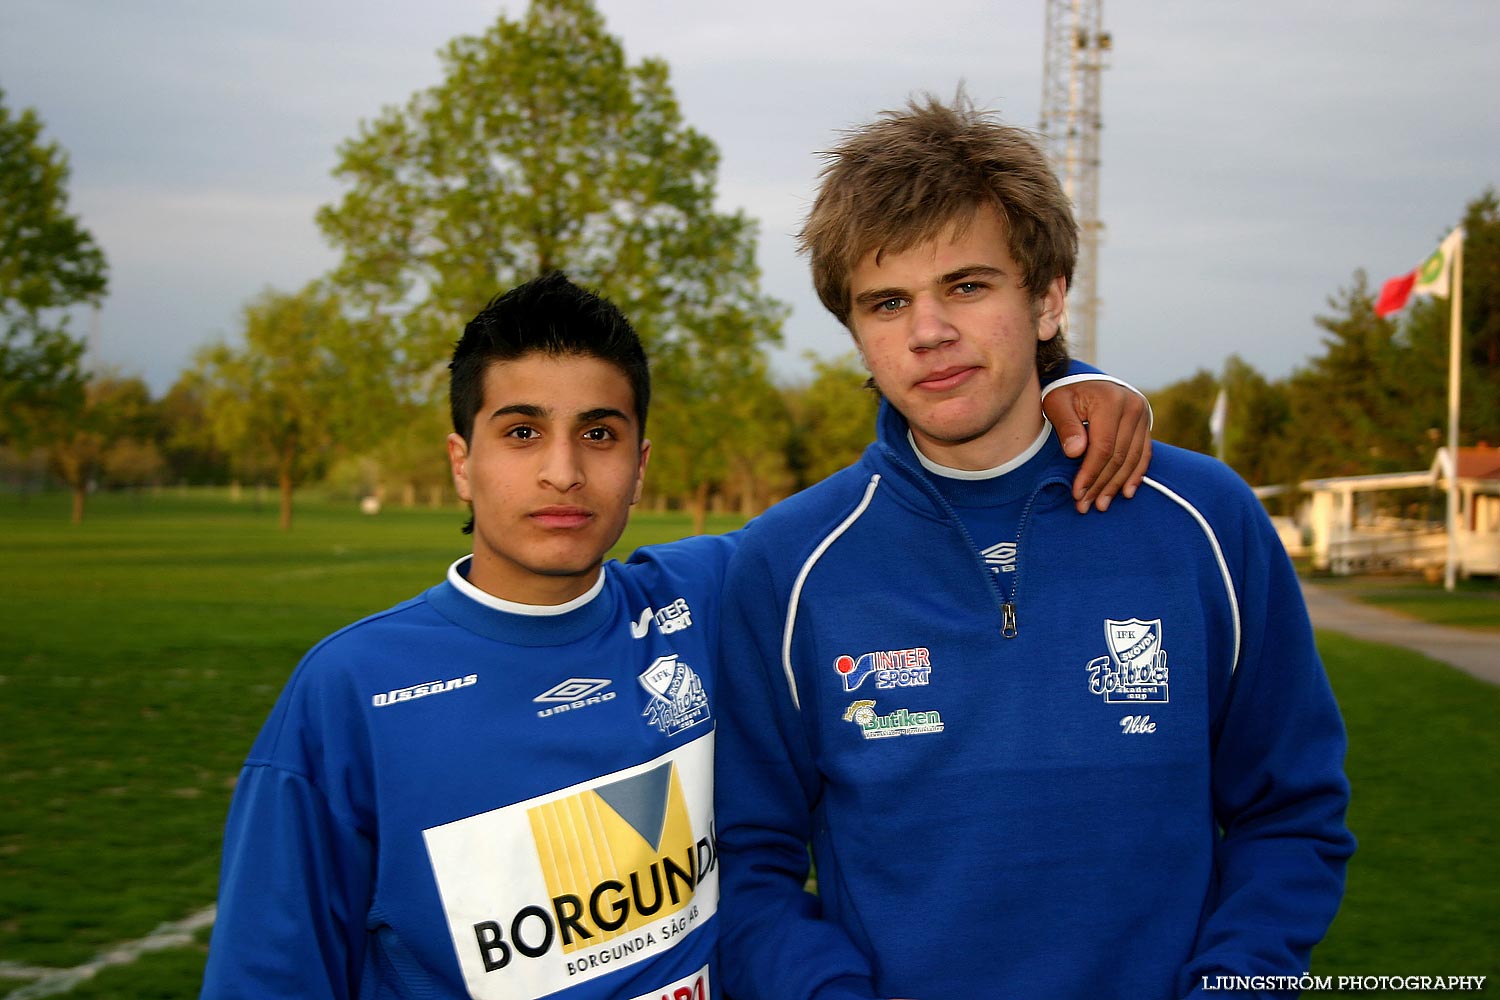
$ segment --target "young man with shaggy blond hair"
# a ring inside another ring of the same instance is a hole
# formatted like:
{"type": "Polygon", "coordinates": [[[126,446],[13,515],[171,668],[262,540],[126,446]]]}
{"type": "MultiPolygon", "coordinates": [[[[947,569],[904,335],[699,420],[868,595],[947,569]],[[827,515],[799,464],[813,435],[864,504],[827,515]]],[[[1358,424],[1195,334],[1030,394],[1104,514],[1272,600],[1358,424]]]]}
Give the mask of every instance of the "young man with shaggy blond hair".
{"type": "Polygon", "coordinates": [[[1077,237],[1069,204],[1032,137],[976,111],[961,98],[953,107],[928,99],[852,133],[830,156],[803,236],[821,301],[847,326],[883,400],[877,438],[858,462],[751,523],[730,566],[721,646],[717,767],[723,984],[734,1000],[860,1000],[945,997],[1172,1000],[1212,988],[1218,974],[1299,976],[1337,908],[1353,840],[1344,826],[1343,725],[1317,654],[1295,575],[1260,504],[1233,472],[1206,456],[1158,445],[1139,493],[1104,517],[1078,517],[1068,486],[1077,469],[1040,413],[1041,379],[1067,358],[1061,335],[1077,237]],[[811,842],[818,894],[804,891],[811,842]]]}

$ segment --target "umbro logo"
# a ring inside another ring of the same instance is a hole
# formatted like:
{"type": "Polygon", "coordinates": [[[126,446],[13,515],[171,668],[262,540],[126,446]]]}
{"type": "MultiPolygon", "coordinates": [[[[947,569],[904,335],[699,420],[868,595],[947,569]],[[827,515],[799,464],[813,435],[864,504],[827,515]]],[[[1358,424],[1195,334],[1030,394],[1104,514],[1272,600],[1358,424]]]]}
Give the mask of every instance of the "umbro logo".
{"type": "Polygon", "coordinates": [[[553,702],[568,702],[594,694],[610,685],[611,681],[607,679],[587,678],[574,678],[566,680],[532,699],[536,703],[553,702]]]}
{"type": "Polygon", "coordinates": [[[1013,541],[999,542],[983,550],[982,555],[986,563],[996,572],[1014,572],[1016,568],[1017,544],[1013,541]]]}
{"type": "Polygon", "coordinates": [[[612,682],[608,679],[572,677],[564,681],[533,699],[534,703],[543,704],[549,706],[537,712],[538,717],[545,718],[555,714],[599,704],[616,699],[616,691],[608,690],[612,682]]]}

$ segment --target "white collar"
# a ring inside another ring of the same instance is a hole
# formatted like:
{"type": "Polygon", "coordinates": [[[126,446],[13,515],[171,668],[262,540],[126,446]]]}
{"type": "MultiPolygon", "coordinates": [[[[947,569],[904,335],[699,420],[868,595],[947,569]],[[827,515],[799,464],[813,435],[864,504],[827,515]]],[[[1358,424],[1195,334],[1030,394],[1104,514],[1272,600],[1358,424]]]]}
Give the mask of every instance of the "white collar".
{"type": "Polygon", "coordinates": [[[458,559],[449,567],[447,577],[449,583],[461,593],[480,604],[510,614],[538,617],[562,615],[587,605],[603,591],[605,572],[601,566],[595,583],[584,593],[560,605],[532,605],[510,601],[485,592],[471,583],[460,569],[465,562],[473,560],[471,554],[458,559]]]}
{"type": "Polygon", "coordinates": [[[951,468],[935,462],[925,456],[917,445],[911,431],[907,431],[907,438],[919,462],[929,473],[946,478],[961,480],[985,480],[1002,476],[1022,466],[1041,450],[1052,431],[1051,423],[1043,416],[1042,427],[1037,437],[1025,451],[996,467],[984,470],[963,470],[951,468]]]}

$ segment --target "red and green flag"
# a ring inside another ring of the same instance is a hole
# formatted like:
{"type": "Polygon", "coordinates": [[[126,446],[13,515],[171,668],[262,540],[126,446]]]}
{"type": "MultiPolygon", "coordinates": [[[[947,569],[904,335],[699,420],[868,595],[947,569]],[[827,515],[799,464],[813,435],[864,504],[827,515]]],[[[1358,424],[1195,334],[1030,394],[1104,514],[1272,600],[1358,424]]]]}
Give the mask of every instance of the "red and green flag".
{"type": "Polygon", "coordinates": [[[1421,266],[1407,274],[1392,278],[1384,283],[1375,306],[1376,315],[1385,317],[1404,308],[1412,294],[1428,294],[1445,298],[1450,295],[1450,279],[1453,261],[1464,236],[1463,227],[1458,227],[1449,234],[1421,266]]]}

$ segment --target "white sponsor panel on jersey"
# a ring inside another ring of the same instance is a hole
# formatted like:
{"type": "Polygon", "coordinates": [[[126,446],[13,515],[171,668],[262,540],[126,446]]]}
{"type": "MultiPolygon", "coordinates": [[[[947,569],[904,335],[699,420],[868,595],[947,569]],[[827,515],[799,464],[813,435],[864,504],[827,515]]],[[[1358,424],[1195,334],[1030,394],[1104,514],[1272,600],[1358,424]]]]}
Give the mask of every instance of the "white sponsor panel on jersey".
{"type": "Polygon", "coordinates": [[[426,830],[424,836],[463,977],[471,996],[485,1000],[544,996],[658,955],[675,945],[715,913],[718,900],[718,871],[712,808],[712,732],[651,761],[525,801],[426,830]]]}

